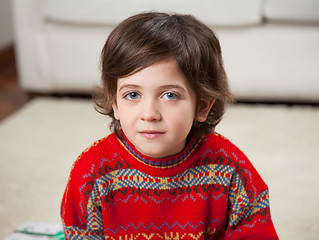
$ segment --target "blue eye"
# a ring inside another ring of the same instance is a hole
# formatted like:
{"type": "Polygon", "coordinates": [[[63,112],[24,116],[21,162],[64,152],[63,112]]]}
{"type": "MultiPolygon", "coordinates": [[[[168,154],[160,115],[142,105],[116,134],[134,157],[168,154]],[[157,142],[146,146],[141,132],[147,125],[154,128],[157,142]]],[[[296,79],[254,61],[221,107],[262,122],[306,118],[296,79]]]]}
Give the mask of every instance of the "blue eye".
{"type": "Polygon", "coordinates": [[[136,92],[131,92],[127,94],[124,96],[125,98],[131,100],[135,100],[139,98],[141,96],[136,92]]]}
{"type": "Polygon", "coordinates": [[[166,93],[165,93],[163,97],[164,99],[169,100],[175,100],[179,99],[179,96],[177,94],[170,92],[166,93]]]}

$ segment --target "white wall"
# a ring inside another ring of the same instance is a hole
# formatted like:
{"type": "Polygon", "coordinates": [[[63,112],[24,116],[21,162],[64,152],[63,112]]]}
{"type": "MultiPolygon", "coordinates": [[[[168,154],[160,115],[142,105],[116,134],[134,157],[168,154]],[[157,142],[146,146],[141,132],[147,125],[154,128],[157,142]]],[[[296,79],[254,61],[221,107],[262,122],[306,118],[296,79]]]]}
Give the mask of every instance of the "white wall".
{"type": "Polygon", "coordinates": [[[4,48],[8,46],[13,43],[13,34],[12,16],[10,0],[0,0],[0,49],[4,48]]]}

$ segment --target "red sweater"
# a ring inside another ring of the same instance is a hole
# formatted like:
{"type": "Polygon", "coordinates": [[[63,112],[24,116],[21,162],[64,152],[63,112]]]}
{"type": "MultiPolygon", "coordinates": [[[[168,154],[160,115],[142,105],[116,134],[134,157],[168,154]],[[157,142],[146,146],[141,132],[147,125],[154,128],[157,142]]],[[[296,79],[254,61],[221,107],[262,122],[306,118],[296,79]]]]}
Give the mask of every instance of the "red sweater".
{"type": "Polygon", "coordinates": [[[267,186],[244,154],[229,141],[220,135],[214,133],[201,139],[191,139],[183,151],[176,156],[160,159],[154,159],[141,154],[132,145],[122,134],[120,139],[113,134],[96,142],[81,154],[73,166],[63,198],[61,212],[66,239],[103,239],[122,240],[195,239],[278,239],[271,219],[267,186]]]}

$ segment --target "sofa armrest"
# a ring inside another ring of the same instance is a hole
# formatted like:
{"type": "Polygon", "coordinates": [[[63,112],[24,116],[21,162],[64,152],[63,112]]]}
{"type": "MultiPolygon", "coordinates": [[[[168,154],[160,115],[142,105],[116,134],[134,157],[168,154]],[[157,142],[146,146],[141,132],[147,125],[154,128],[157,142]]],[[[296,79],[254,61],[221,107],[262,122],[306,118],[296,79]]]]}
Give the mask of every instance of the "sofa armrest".
{"type": "Polygon", "coordinates": [[[15,37],[15,48],[17,60],[19,80],[21,87],[26,90],[30,90],[34,91],[38,90],[42,91],[49,88],[48,75],[50,71],[46,51],[45,30],[41,12],[43,1],[41,0],[12,0],[11,3],[12,4],[14,33],[15,37]]]}

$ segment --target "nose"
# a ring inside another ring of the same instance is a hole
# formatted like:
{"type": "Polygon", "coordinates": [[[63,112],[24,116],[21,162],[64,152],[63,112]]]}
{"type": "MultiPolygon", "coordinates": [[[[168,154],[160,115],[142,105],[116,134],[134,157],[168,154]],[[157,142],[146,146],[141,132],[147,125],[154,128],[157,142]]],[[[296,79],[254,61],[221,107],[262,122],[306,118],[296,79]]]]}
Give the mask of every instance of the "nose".
{"type": "Polygon", "coordinates": [[[155,102],[153,101],[149,101],[142,106],[140,118],[144,121],[157,121],[161,120],[162,117],[160,113],[159,108],[155,102]]]}

